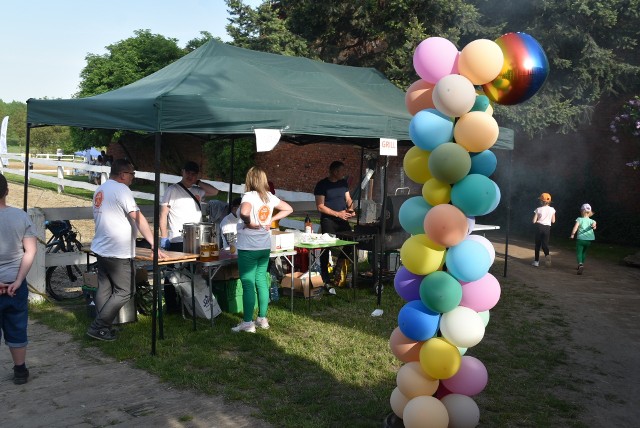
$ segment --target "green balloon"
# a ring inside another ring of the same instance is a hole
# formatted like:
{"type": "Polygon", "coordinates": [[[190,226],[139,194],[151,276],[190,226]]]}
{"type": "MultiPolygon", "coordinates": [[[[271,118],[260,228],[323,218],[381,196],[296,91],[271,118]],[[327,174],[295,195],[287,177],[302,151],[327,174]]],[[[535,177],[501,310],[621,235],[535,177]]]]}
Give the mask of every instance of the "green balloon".
{"type": "Polygon", "coordinates": [[[469,154],[465,148],[455,143],[444,143],[434,149],[429,156],[429,169],[433,177],[440,181],[451,184],[458,182],[468,174],[471,168],[471,159],[469,154]]]}
{"type": "Polygon", "coordinates": [[[421,300],[425,306],[431,310],[440,313],[445,313],[451,311],[459,305],[462,298],[462,286],[455,278],[446,272],[440,271],[436,271],[426,276],[421,282],[419,293],[421,300]]]}

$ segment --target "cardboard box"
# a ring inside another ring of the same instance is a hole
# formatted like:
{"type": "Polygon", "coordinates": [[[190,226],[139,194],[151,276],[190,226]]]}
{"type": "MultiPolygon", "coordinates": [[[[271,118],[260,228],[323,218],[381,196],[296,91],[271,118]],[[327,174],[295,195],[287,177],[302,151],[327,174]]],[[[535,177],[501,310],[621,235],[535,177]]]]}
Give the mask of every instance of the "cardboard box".
{"type": "Polygon", "coordinates": [[[86,287],[97,288],[98,286],[97,272],[84,272],[83,275],[83,285],[88,286],[86,287]]]}
{"type": "MultiPolygon", "coordinates": [[[[293,274],[293,285],[294,291],[301,291],[305,297],[309,297],[315,295],[315,289],[322,287],[324,283],[320,274],[318,273],[312,272],[311,277],[311,287],[309,287],[309,273],[295,272],[293,274]]],[[[291,288],[291,274],[289,273],[284,276],[280,284],[281,288],[291,288]]]]}
{"type": "Polygon", "coordinates": [[[285,251],[289,251],[294,249],[294,234],[291,232],[286,232],[275,230],[271,230],[271,252],[285,251]]]}

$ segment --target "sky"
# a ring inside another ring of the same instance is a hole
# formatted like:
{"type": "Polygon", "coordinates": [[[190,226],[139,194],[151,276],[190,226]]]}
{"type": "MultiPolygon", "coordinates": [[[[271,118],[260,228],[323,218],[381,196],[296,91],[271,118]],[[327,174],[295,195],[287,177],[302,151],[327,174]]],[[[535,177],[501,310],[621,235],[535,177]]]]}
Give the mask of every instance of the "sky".
{"type": "MultiPolygon", "coordinates": [[[[16,101],[25,102],[30,98],[69,98],[78,91],[81,70],[86,64],[85,57],[89,54],[107,54],[105,47],[133,36],[136,29],[148,29],[153,33],[178,40],[178,46],[184,47],[189,40],[200,37],[200,31],[206,31],[226,41],[231,40],[225,31],[228,15],[225,0],[13,0],[2,3],[0,10],[0,99],[6,102],[16,101]]],[[[245,4],[253,6],[260,4],[261,0],[244,0],[245,4]]]]}

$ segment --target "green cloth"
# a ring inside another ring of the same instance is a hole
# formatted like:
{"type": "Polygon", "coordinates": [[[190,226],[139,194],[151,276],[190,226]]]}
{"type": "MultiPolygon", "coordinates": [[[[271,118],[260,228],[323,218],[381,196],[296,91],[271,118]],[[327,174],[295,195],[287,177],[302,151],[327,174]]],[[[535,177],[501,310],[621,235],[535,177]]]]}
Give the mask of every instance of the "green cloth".
{"type": "Polygon", "coordinates": [[[253,320],[253,316],[255,305],[256,291],[257,289],[258,307],[258,317],[266,317],[269,303],[269,290],[270,284],[267,279],[267,272],[270,253],[270,249],[262,250],[238,250],[238,267],[243,289],[243,321],[248,322],[253,320]]]}
{"type": "Polygon", "coordinates": [[[592,226],[595,221],[588,217],[580,217],[575,220],[578,224],[578,229],[576,235],[576,239],[592,241],[595,240],[595,234],[592,226]]]}

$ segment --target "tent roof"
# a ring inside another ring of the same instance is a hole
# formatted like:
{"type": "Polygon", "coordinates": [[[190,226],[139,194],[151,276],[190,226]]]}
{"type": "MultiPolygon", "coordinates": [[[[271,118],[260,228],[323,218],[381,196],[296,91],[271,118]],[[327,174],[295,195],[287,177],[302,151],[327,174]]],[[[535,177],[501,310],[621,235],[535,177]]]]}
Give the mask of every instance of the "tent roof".
{"type": "Polygon", "coordinates": [[[411,118],[404,106],[404,93],[375,69],[343,66],[308,59],[247,50],[212,40],[180,59],[153,74],[121,88],[91,97],[62,100],[28,100],[27,122],[32,126],[63,125],[87,128],[128,130],[150,132],[237,135],[252,135],[256,128],[279,129],[285,140],[304,143],[323,137],[339,141],[343,139],[362,145],[376,146],[380,137],[409,141],[408,129],[411,118]]]}

